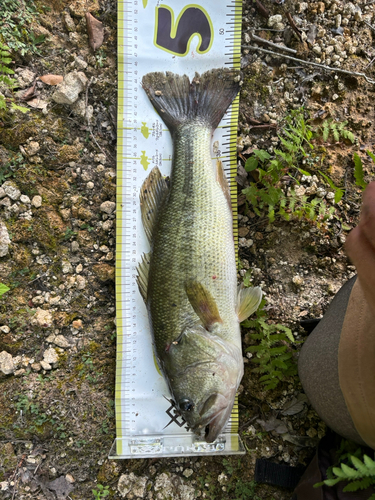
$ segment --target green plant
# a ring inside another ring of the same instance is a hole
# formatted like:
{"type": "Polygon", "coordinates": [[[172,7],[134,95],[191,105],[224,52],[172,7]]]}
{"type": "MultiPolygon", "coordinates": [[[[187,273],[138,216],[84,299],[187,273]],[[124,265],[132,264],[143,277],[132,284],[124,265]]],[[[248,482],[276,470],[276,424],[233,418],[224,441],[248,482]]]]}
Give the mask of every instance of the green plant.
{"type": "Polygon", "coordinates": [[[355,141],[355,137],[353,133],[347,129],[346,130],[347,121],[343,122],[335,122],[331,119],[324,121],[319,129],[322,135],[323,140],[326,142],[328,141],[330,135],[332,135],[335,141],[339,142],[341,138],[350,140],[353,144],[355,141]]]}
{"type": "Polygon", "coordinates": [[[290,329],[280,324],[271,324],[267,322],[267,314],[264,308],[265,300],[263,299],[256,314],[256,318],[251,320],[246,320],[241,324],[246,328],[251,328],[249,335],[252,340],[260,342],[256,345],[252,345],[245,350],[255,354],[251,361],[259,366],[252,370],[263,375],[258,380],[264,384],[266,390],[273,389],[277,387],[280,381],[284,381],[286,377],[297,375],[297,367],[290,344],[292,342],[296,342],[290,329]]]}
{"type": "MultiPolygon", "coordinates": [[[[340,463],[338,467],[333,467],[328,469],[327,474],[328,479],[314,485],[315,488],[324,485],[331,487],[342,481],[346,481],[347,483],[342,490],[345,492],[353,492],[365,489],[375,484],[375,461],[363,453],[362,460],[354,455],[349,455],[349,459],[354,468],[344,463],[340,463]]],[[[375,500],[375,493],[369,497],[369,500],[375,500]]]]}
{"type": "Polygon", "coordinates": [[[73,231],[71,228],[67,228],[63,236],[64,240],[68,240],[77,235],[77,232],[73,231]]]}
{"type": "Polygon", "coordinates": [[[7,292],[11,289],[5,285],[6,284],[0,283],[0,297],[1,297],[7,292]]]}
{"type": "MultiPolygon", "coordinates": [[[[364,173],[363,164],[360,156],[356,153],[354,153],[353,158],[355,167],[354,171],[354,175],[356,183],[356,185],[362,188],[362,189],[366,189],[367,183],[364,179],[364,173]]],[[[375,163],[375,154],[368,150],[366,152],[375,163]]]]}
{"type": "MultiPolygon", "coordinates": [[[[307,164],[312,170],[321,161],[319,156],[313,152],[314,148],[312,141],[314,134],[313,129],[304,118],[304,109],[293,110],[286,120],[286,124],[279,136],[283,149],[274,148],[273,155],[264,150],[254,150],[252,157],[248,158],[245,164],[245,170],[251,172],[257,169],[258,177],[257,182],[250,182],[250,186],[242,190],[258,216],[267,211],[270,224],[274,221],[276,214],[288,221],[292,218],[305,218],[319,223],[328,219],[334,212],[334,207],[328,207],[324,200],[317,197],[310,200],[308,196],[297,194],[293,188],[286,192],[285,182],[288,178],[299,184],[297,177],[303,175],[308,176],[312,174],[299,166],[307,164]]],[[[340,189],[335,187],[335,192],[340,189]]]]}
{"type": "Polygon", "coordinates": [[[0,18],[2,22],[0,37],[0,42],[4,43],[5,41],[9,49],[22,56],[29,53],[38,53],[37,45],[44,41],[44,35],[36,36],[30,29],[32,24],[39,15],[35,4],[33,0],[20,0],[18,3],[13,0],[2,0],[0,4],[0,18]]]}
{"type": "Polygon", "coordinates": [[[109,494],[109,486],[104,486],[100,484],[98,484],[97,487],[97,489],[92,489],[92,493],[93,493],[95,499],[99,500],[108,496],[109,494]]]}
{"type": "MultiPolygon", "coordinates": [[[[8,46],[2,43],[0,38],[0,90],[1,86],[10,91],[14,88],[16,84],[16,80],[10,75],[14,75],[14,71],[10,68],[8,66],[12,61],[11,55],[8,46]]],[[[30,110],[27,108],[22,106],[16,105],[13,99],[9,98],[11,105],[11,109],[20,111],[24,113],[28,112],[30,110]]],[[[0,91],[0,111],[1,109],[5,110],[7,107],[7,103],[6,99],[0,91]]]]}
{"type": "Polygon", "coordinates": [[[259,496],[255,494],[256,492],[257,483],[254,481],[243,481],[242,476],[243,474],[241,462],[241,459],[238,459],[236,463],[234,460],[223,459],[223,465],[228,476],[228,481],[226,484],[226,490],[227,492],[233,500],[244,500],[248,499],[257,500],[261,500],[259,496]]]}

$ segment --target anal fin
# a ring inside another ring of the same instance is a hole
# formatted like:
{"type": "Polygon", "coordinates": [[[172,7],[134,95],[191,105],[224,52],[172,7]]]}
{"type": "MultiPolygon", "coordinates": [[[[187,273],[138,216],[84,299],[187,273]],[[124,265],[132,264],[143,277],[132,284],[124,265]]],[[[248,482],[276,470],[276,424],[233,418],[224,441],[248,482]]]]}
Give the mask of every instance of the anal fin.
{"type": "Polygon", "coordinates": [[[153,168],[148,176],[143,183],[141,188],[140,195],[141,210],[142,222],[149,242],[151,242],[153,232],[161,204],[167,195],[168,189],[166,182],[162,176],[158,167],[153,168]]]}

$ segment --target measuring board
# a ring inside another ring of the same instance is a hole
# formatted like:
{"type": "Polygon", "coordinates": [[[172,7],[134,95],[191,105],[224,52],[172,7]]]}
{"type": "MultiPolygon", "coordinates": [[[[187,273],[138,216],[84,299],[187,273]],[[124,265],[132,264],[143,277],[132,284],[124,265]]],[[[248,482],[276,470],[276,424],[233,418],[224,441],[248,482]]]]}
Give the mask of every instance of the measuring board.
{"type": "MultiPolygon", "coordinates": [[[[210,69],[227,66],[240,69],[242,1],[201,0],[196,4],[187,4],[182,0],[118,0],[118,117],[117,184],[116,302],[117,308],[117,346],[115,402],[116,406],[116,439],[110,452],[110,458],[131,458],[228,454],[244,454],[244,449],[238,434],[238,406],[236,400],[231,417],[222,435],[213,443],[200,442],[192,432],[187,430],[185,422],[176,413],[170,401],[170,392],[155,362],[147,311],[136,282],[136,267],[143,253],[150,250],[142,225],[139,197],[141,185],[153,167],[157,165],[164,176],[169,175],[172,161],[172,142],[169,132],[149,101],[141,85],[143,74],[154,71],[168,71],[193,77],[195,72],[202,73],[210,69]]],[[[212,141],[212,161],[222,160],[231,187],[235,242],[237,248],[237,239],[236,158],[236,145],[239,97],[237,97],[215,132],[212,141]]]]}

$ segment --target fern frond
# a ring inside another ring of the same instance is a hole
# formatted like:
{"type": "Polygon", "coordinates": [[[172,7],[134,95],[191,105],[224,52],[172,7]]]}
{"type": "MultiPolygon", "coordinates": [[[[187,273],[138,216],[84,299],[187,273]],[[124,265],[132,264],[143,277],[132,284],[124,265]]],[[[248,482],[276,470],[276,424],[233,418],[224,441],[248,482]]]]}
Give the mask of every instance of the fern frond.
{"type": "Polygon", "coordinates": [[[364,180],[364,173],[362,161],[360,157],[357,153],[354,153],[354,154],[353,158],[355,167],[354,172],[355,179],[357,186],[358,186],[364,189],[367,185],[367,184],[364,180]]]}

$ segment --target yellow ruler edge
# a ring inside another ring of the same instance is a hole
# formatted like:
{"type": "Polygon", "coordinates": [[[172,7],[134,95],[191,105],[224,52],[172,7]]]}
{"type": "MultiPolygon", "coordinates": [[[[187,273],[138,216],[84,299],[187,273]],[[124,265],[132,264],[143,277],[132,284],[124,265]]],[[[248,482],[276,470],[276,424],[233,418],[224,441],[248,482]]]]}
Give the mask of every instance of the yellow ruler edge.
{"type": "MultiPolygon", "coordinates": [[[[238,203],[236,186],[237,166],[237,155],[233,153],[230,160],[230,186],[234,188],[230,190],[231,196],[233,219],[233,226],[234,240],[236,255],[236,263],[238,267],[238,203]]],[[[239,104],[240,96],[238,95],[232,105],[232,112],[230,128],[230,141],[229,150],[233,151],[237,151],[237,129],[239,113],[239,104]]],[[[238,395],[236,396],[231,416],[232,447],[234,448],[239,446],[237,437],[239,426],[238,395]]],[[[234,16],[235,21],[234,28],[234,39],[241,38],[242,20],[242,0],[236,0],[234,16]]],[[[234,43],[233,50],[234,68],[240,70],[241,48],[240,44],[234,43]]]]}

